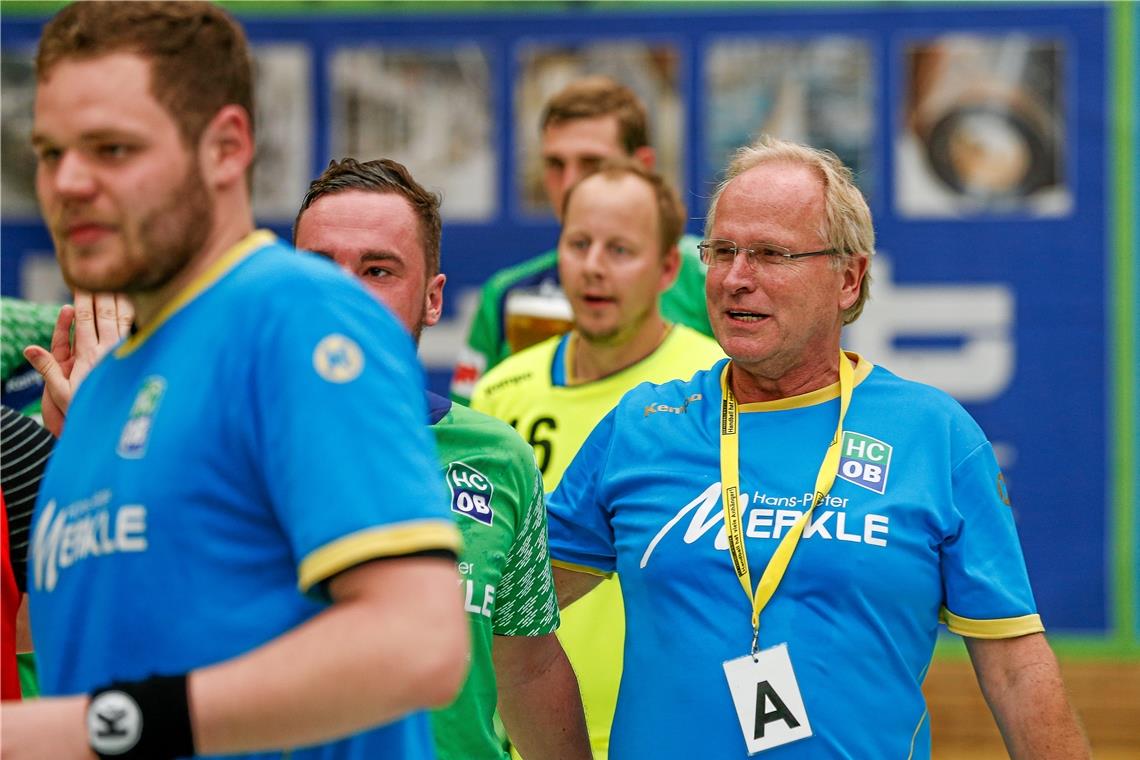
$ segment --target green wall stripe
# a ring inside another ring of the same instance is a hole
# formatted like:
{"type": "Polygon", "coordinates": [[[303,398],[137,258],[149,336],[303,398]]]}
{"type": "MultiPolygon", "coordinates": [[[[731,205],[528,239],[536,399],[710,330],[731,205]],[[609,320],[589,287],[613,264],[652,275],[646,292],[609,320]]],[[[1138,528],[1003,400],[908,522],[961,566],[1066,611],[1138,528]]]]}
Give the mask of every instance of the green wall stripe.
{"type": "Polygon", "coordinates": [[[1136,152],[1140,145],[1136,132],[1137,87],[1135,78],[1136,64],[1136,4],[1118,0],[1112,6],[1110,25],[1112,35],[1111,106],[1112,191],[1111,195],[1112,237],[1109,267],[1112,310],[1112,411],[1113,433],[1110,449],[1112,456],[1111,520],[1113,592],[1113,640],[1140,649],[1140,622],[1137,618],[1137,555],[1136,495],[1137,461],[1135,456],[1136,428],[1136,301],[1135,282],[1137,262],[1134,220],[1134,203],[1136,188],[1136,152]]]}
{"type": "MultiPolygon", "coordinates": [[[[1101,661],[1134,662],[1140,659],[1140,652],[1133,642],[1107,639],[1100,635],[1049,634],[1046,630],[1046,635],[1052,649],[1059,659],[1070,661],[1101,661]]],[[[963,638],[950,634],[940,635],[936,644],[934,656],[940,659],[960,659],[968,656],[963,638]]]]}

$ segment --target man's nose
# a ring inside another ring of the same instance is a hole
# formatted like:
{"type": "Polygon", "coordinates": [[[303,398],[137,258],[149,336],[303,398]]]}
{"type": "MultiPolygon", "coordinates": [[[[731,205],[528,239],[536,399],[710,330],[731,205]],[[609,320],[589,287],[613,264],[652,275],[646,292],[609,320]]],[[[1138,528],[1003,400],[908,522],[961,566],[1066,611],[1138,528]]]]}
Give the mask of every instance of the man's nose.
{"type": "Polygon", "coordinates": [[[57,162],[51,177],[51,187],[59,195],[74,199],[88,197],[95,193],[97,186],[95,176],[81,154],[77,151],[65,151],[57,162]]]}
{"type": "Polygon", "coordinates": [[[737,251],[731,262],[726,266],[723,281],[726,287],[733,290],[748,289],[754,288],[758,279],[758,273],[749,258],[749,254],[744,251],[737,251]]]}

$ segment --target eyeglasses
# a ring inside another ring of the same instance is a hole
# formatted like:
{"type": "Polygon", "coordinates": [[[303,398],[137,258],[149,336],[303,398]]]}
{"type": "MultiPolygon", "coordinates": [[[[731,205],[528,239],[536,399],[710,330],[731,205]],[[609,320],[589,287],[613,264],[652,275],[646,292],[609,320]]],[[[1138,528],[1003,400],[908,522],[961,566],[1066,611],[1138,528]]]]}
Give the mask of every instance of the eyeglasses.
{"type": "Polygon", "coordinates": [[[754,271],[763,266],[782,266],[797,260],[811,257],[827,255],[837,255],[839,251],[831,249],[800,253],[792,253],[787,249],[777,245],[768,243],[759,243],[751,248],[740,247],[732,241],[720,239],[702,240],[698,245],[700,260],[711,268],[727,268],[732,266],[738,252],[746,255],[748,265],[754,271]]]}

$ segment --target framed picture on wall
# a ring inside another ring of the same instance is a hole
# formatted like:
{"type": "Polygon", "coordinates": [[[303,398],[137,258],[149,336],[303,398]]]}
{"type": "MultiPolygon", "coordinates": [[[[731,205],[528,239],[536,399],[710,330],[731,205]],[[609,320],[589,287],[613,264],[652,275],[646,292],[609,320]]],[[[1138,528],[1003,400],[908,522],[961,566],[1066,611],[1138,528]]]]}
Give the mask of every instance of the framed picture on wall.
{"type": "Polygon", "coordinates": [[[875,91],[871,47],[867,41],[853,37],[828,35],[801,39],[718,38],[709,44],[704,62],[704,103],[701,110],[704,128],[703,159],[710,175],[719,179],[735,151],[765,134],[830,150],[852,169],[863,192],[870,195],[874,178],[872,147],[876,130],[875,91]]]}
{"type": "Polygon", "coordinates": [[[516,186],[517,207],[526,215],[551,214],[542,183],[540,125],[543,107],[549,98],[575,80],[588,75],[607,75],[631,88],[646,105],[649,121],[650,140],[656,151],[657,169],[686,196],[682,173],[685,132],[684,106],[679,83],[681,56],[676,46],[669,43],[626,40],[595,40],[578,44],[525,40],[518,45],[516,54],[515,103],[516,186]]]}
{"type": "Polygon", "coordinates": [[[497,171],[498,157],[493,136],[495,127],[492,113],[490,69],[486,52],[475,43],[461,43],[450,46],[419,49],[374,46],[339,50],[331,58],[332,107],[331,140],[333,157],[352,156],[362,160],[385,157],[405,164],[420,183],[443,196],[442,214],[450,221],[479,221],[491,219],[498,213],[497,171]]]}
{"type": "Polygon", "coordinates": [[[980,214],[1019,213],[1042,217],[1065,216],[1074,204],[1065,169],[1067,136],[1064,115],[1064,44],[1059,40],[1037,38],[1018,32],[997,36],[958,34],[907,43],[903,51],[904,95],[895,146],[896,208],[905,217],[955,217],[980,214]]]}
{"type": "Polygon", "coordinates": [[[30,48],[7,47],[0,55],[0,90],[4,94],[0,101],[0,190],[4,219],[38,219],[38,208],[35,190],[36,159],[31,144],[35,90],[34,50],[30,48]]]}
{"type": "Polygon", "coordinates": [[[292,221],[311,178],[312,164],[312,131],[311,56],[309,45],[280,43],[255,45],[251,50],[254,58],[256,155],[253,170],[253,199],[255,215],[259,221],[292,221]]]}

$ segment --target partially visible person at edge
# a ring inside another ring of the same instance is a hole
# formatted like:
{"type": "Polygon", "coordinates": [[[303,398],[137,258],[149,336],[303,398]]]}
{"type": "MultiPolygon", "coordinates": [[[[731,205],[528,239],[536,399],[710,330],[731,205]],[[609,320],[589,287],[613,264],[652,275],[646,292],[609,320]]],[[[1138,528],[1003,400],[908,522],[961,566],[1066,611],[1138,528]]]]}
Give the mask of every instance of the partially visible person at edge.
{"type": "Polygon", "coordinates": [[[166,758],[231,755],[271,758],[431,757],[428,717],[418,709],[450,702],[464,675],[468,630],[455,596],[458,532],[446,510],[432,443],[423,426],[422,374],[406,331],[358,285],[335,268],[253,229],[247,176],[254,152],[250,56],[242,28],[216,5],[204,2],[98,2],[67,5],[44,28],[38,52],[33,144],[38,158],[37,193],[67,285],[90,291],[127,293],[136,313],[133,334],[93,368],[72,400],[59,408],[68,416],[40,490],[33,527],[29,602],[44,698],[3,705],[2,751],[4,758],[166,758]]]}
{"type": "MultiPolygon", "coordinates": [[[[450,495],[450,508],[464,538],[460,566],[462,596],[470,624],[472,652],[468,677],[455,702],[431,714],[437,755],[443,760],[501,760],[507,756],[493,726],[496,703],[513,744],[529,759],[589,757],[589,746],[576,679],[555,633],[559,620],[547,545],[547,526],[542,480],[531,450],[510,426],[427,391],[429,421],[450,495]]],[[[402,164],[386,159],[361,162],[348,158],[333,163],[310,185],[294,225],[294,245],[329,258],[359,280],[390,310],[418,342],[421,331],[439,322],[446,276],[440,272],[441,220],[438,197],[421,187],[402,164]]]]}
{"type": "MultiPolygon", "coordinates": [[[[657,157],[650,143],[647,110],[633,90],[605,76],[591,76],[573,82],[546,102],[541,121],[541,145],[543,168],[543,185],[552,210],[561,223],[566,191],[605,159],[628,156],[653,170],[657,157]]],[[[505,311],[508,297],[512,292],[527,289],[557,288],[561,281],[556,248],[494,273],[483,286],[466,343],[459,356],[451,384],[452,399],[467,404],[478,380],[513,352],[506,338],[505,311]]],[[[678,230],[679,264],[674,282],[661,297],[660,312],[667,321],[688,326],[706,335],[712,335],[704,302],[704,268],[699,259],[695,237],[683,234],[678,230]]]]}
{"type": "Polygon", "coordinates": [[[610,752],[615,759],[666,757],[744,758],[757,751],[769,758],[930,757],[929,722],[921,689],[941,620],[965,638],[981,687],[1013,758],[1085,758],[1089,755],[1036,610],[1001,473],[985,434],[954,400],[934,388],[905,380],[840,347],[841,327],[857,319],[867,298],[874,235],[870,213],[848,170],[830,153],[766,137],[737,153],[711,203],[702,254],[708,265],[707,296],[714,332],[729,359],[687,381],[638,386],[595,428],[549,499],[551,548],[561,604],[569,604],[597,585],[600,573],[621,575],[628,629],[625,666],[610,752]]]}
{"type": "Polygon", "coordinates": [[[37,493],[54,441],[51,434],[32,419],[3,404],[0,408],[0,545],[0,581],[2,588],[0,595],[0,616],[2,651],[0,655],[0,699],[9,700],[35,695],[34,689],[24,688],[25,670],[18,665],[17,655],[31,649],[24,598],[27,588],[27,556],[31,521],[37,493]]]}
{"type": "MultiPolygon", "coordinates": [[[[71,385],[77,385],[95,363],[129,331],[133,313],[125,297],[111,294],[92,294],[77,290],[73,305],[51,305],[4,297],[0,346],[3,356],[3,399],[5,405],[36,421],[43,421],[41,398],[45,395],[45,379],[40,373],[41,368],[59,392],[70,398],[71,385]],[[58,362],[47,361],[47,349],[54,349],[58,362]],[[70,343],[73,324],[76,338],[75,347],[70,343]]],[[[15,565],[20,568],[15,574],[21,599],[25,593],[23,566],[26,560],[28,532],[39,483],[50,447],[30,446],[32,442],[59,434],[62,419],[49,395],[46,424],[50,424],[51,434],[36,425],[30,427],[9,416],[5,421],[11,430],[11,440],[25,442],[30,447],[3,462],[11,477],[21,484],[18,495],[8,497],[8,527],[13,540],[9,548],[15,565]]],[[[27,605],[21,605],[17,662],[21,697],[31,698],[39,695],[35,658],[27,628],[27,605]]]]}
{"type": "MultiPolygon", "coordinates": [[[[40,415],[40,400],[43,390],[43,380],[32,365],[23,355],[24,348],[33,344],[49,347],[54,326],[60,309],[59,305],[42,304],[3,295],[0,299],[0,403],[23,414],[38,419],[40,415]]],[[[18,673],[18,693],[28,699],[39,694],[35,670],[34,654],[26,649],[30,644],[30,640],[22,639],[17,647],[14,639],[7,639],[17,650],[17,664],[4,675],[5,679],[18,673]]],[[[20,585],[18,596],[7,596],[4,601],[5,605],[21,600],[25,589],[20,585]]],[[[30,507],[35,505],[33,496],[27,514],[17,514],[15,522],[18,526],[22,517],[30,523],[30,507]]],[[[19,607],[21,616],[26,617],[26,604],[19,607]]],[[[10,547],[15,552],[26,552],[26,548],[10,547]]],[[[9,692],[5,692],[4,699],[12,698],[9,692]]],[[[8,519],[10,531],[13,520],[8,519]]]]}
{"type": "Polygon", "coordinates": [[[60,305],[45,304],[4,296],[0,300],[0,402],[17,411],[30,416],[39,415],[40,401],[43,390],[43,380],[36,370],[22,354],[26,346],[37,345],[47,348],[50,344],[54,326],[60,311],[60,305]]]}
{"type": "MultiPolygon", "coordinates": [[[[685,326],[672,324],[660,314],[659,299],[677,274],[680,256],[676,243],[686,217],[683,203],[663,179],[632,159],[609,159],[593,174],[582,179],[565,193],[558,252],[560,276],[574,315],[573,330],[511,356],[485,376],[476,387],[471,407],[513,424],[534,446],[547,488],[553,489],[591,429],[627,391],[640,383],[686,377],[724,357],[714,341],[685,326]]],[[[624,628],[620,584],[613,578],[583,602],[564,612],[559,635],[578,675],[595,757],[605,758],[621,674],[624,628]]]]}

